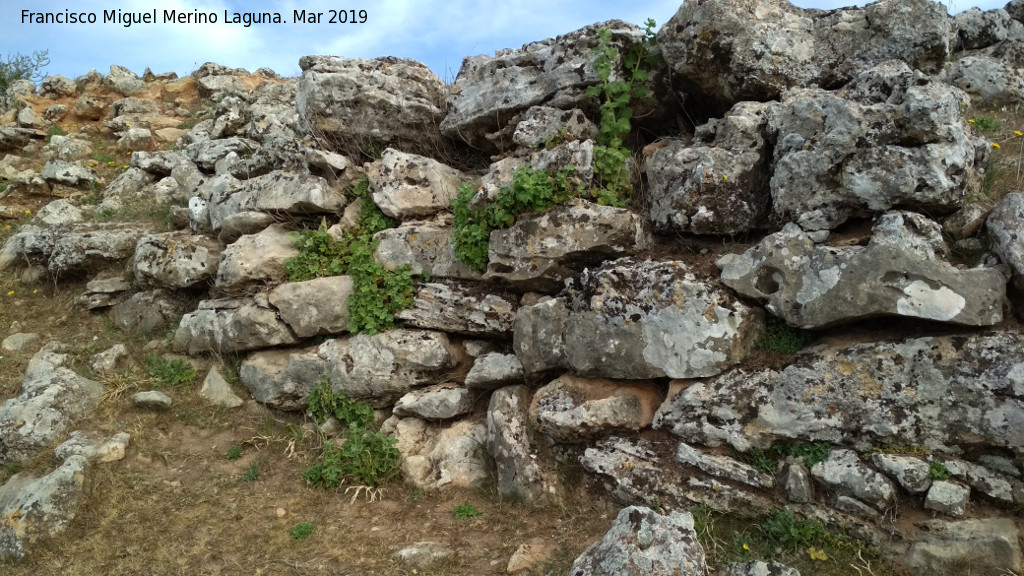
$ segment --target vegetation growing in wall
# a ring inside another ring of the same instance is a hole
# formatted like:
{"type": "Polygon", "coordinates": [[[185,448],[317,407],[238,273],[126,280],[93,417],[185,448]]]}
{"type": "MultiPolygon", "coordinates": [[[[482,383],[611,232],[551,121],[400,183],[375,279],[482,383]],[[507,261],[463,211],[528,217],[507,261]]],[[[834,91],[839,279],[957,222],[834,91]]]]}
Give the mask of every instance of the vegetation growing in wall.
{"type": "Polygon", "coordinates": [[[394,313],[413,304],[413,284],[410,266],[406,265],[392,271],[386,270],[372,258],[378,244],[371,238],[374,233],[395,226],[394,221],[386,217],[373,202],[368,189],[368,181],[364,178],[354,187],[353,192],[362,202],[360,220],[355,229],[349,231],[338,241],[327,232],[326,220],[322,220],[319,229],[295,232],[292,236],[293,245],[300,251],[298,255],[285,261],[285,271],[291,281],[307,281],[315,278],[348,274],[352,279],[354,289],[348,300],[349,332],[375,334],[394,326],[394,313]]]}
{"type": "Polygon", "coordinates": [[[794,354],[800,350],[813,339],[812,334],[808,331],[791,327],[783,320],[775,316],[768,314],[765,325],[755,344],[759,348],[787,354],[794,354]]]}
{"type": "Polygon", "coordinates": [[[790,456],[800,458],[808,469],[828,458],[830,451],[830,445],[824,442],[814,443],[776,444],[765,450],[754,448],[742,456],[754,468],[765,473],[774,474],[780,462],[790,456]]]}
{"type": "Polygon", "coordinates": [[[332,416],[345,426],[353,425],[364,428],[373,422],[373,409],[367,404],[352,399],[343,391],[335,393],[331,387],[328,375],[324,374],[317,383],[309,397],[307,413],[320,425],[332,416]]]}

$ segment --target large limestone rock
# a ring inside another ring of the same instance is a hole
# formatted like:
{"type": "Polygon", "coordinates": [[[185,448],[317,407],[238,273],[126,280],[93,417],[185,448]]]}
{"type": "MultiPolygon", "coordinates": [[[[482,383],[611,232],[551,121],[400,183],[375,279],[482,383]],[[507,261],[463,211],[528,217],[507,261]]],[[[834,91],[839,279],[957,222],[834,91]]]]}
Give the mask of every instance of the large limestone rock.
{"type": "Polygon", "coordinates": [[[393,415],[401,417],[415,417],[427,420],[446,420],[467,414],[472,411],[476,393],[468,388],[450,384],[443,384],[414,390],[401,397],[395,404],[393,408],[393,415]]]}
{"type": "Polygon", "coordinates": [[[681,262],[650,262],[624,258],[584,272],[559,297],[518,309],[515,322],[514,350],[527,373],[556,368],[569,368],[581,375],[623,379],[643,379],[667,376],[683,378],[712,376],[739,362],[753,343],[762,325],[762,314],[733,299],[729,294],[698,278],[681,262]]]}
{"type": "Polygon", "coordinates": [[[498,337],[511,335],[516,306],[510,302],[511,298],[497,294],[490,288],[484,293],[476,287],[469,285],[433,283],[422,283],[417,286],[412,307],[397,312],[395,317],[406,325],[415,327],[469,335],[498,337]]]}
{"type": "Polygon", "coordinates": [[[446,335],[440,332],[405,329],[396,329],[373,335],[359,334],[346,338],[326,341],[319,349],[317,354],[326,361],[326,372],[330,378],[332,389],[345,392],[351,397],[365,400],[376,406],[390,405],[415,386],[442,382],[448,370],[456,365],[457,359],[446,335]]]}
{"type": "Polygon", "coordinates": [[[90,467],[88,459],[80,454],[69,457],[55,470],[39,478],[28,473],[17,473],[0,487],[0,545],[0,560],[20,560],[43,543],[64,533],[77,515],[88,494],[86,479],[90,467]]]}
{"type": "Polygon", "coordinates": [[[1001,270],[993,268],[959,269],[942,260],[946,248],[937,224],[919,215],[906,212],[889,212],[877,221],[869,245],[844,247],[818,246],[795,224],[790,223],[780,232],[770,235],[742,255],[729,255],[719,261],[722,282],[742,295],[766,303],[766,308],[792,326],[814,329],[880,316],[900,316],[975,326],[993,325],[1001,321],[1006,289],[1006,278],[1001,270]]]}
{"type": "Polygon", "coordinates": [[[868,504],[881,513],[895,502],[895,490],[891,483],[885,476],[862,463],[856,451],[841,449],[831,451],[827,459],[814,465],[811,469],[812,476],[830,489],[868,504]]]}
{"type": "Polygon", "coordinates": [[[374,183],[373,200],[385,215],[400,219],[404,219],[428,217],[449,208],[452,200],[456,197],[458,187],[472,180],[459,171],[432,159],[389,148],[383,154],[378,177],[374,183]]]}
{"type": "Polygon", "coordinates": [[[483,275],[455,257],[453,245],[453,232],[450,225],[442,221],[431,221],[427,222],[408,222],[397,227],[381,231],[374,235],[374,241],[379,244],[374,254],[375,260],[388,270],[394,270],[408,263],[413,274],[426,274],[432,277],[479,280],[483,275]]]}
{"type": "Polygon", "coordinates": [[[372,60],[319,56],[304,56],[299,61],[302,72],[295,101],[302,129],[305,133],[340,142],[354,141],[359,143],[380,145],[396,142],[427,145],[440,139],[436,129],[445,115],[444,99],[447,90],[444,82],[424,65],[413,60],[387,57],[372,60]]]}
{"type": "Polygon", "coordinates": [[[707,571],[704,551],[694,530],[694,521],[690,512],[673,512],[663,515],[647,507],[631,506],[621,510],[606,534],[576,559],[569,571],[570,576],[701,576],[707,571]]]}
{"type": "Polygon", "coordinates": [[[992,241],[992,250],[1006,263],[1010,265],[1017,283],[1024,286],[1024,193],[1017,192],[1008,194],[1004,197],[989,216],[987,222],[987,229],[992,241]]]}
{"type": "Polygon", "coordinates": [[[507,387],[496,391],[491,395],[487,416],[487,448],[495,463],[498,492],[503,496],[526,502],[540,502],[549,491],[555,489],[552,479],[545,475],[537,458],[537,446],[529,422],[530,391],[527,387],[520,385],[507,387]]]}
{"type": "Polygon", "coordinates": [[[19,395],[5,401],[0,408],[0,465],[23,462],[31,459],[79,420],[89,415],[99,402],[104,390],[101,384],[78,375],[68,367],[72,360],[69,355],[60,353],[61,345],[54,341],[34,355],[26,368],[19,395]]]}
{"type": "Polygon", "coordinates": [[[335,334],[347,332],[349,327],[348,300],[353,290],[352,278],[348,276],[335,276],[314,279],[304,282],[290,282],[282,284],[271,291],[268,296],[270,304],[277,309],[280,317],[299,338],[307,338],[323,334],[335,334]]]}
{"type": "Polygon", "coordinates": [[[116,327],[128,333],[137,334],[149,334],[178,324],[184,315],[195,307],[195,303],[188,298],[167,290],[158,289],[134,293],[123,301],[113,305],[109,316],[116,327]]]}
{"type": "Polygon", "coordinates": [[[239,370],[240,381],[256,401],[278,410],[298,411],[305,410],[308,404],[307,399],[325,371],[325,362],[317,353],[317,346],[303,349],[290,349],[262,350],[249,355],[243,362],[239,370]]]}
{"type": "Polygon", "coordinates": [[[953,68],[946,77],[947,82],[976,97],[976,105],[980,104],[994,109],[1006,105],[1014,106],[1024,103],[1024,81],[1015,68],[997,59],[983,56],[967,56],[957,61],[953,68]]]}
{"type": "Polygon", "coordinates": [[[399,465],[406,482],[417,488],[428,490],[445,487],[460,488],[479,488],[493,482],[493,466],[485,450],[486,426],[477,419],[472,418],[443,424],[430,424],[423,420],[415,418],[400,418],[396,416],[383,423],[381,432],[396,437],[396,447],[400,452],[399,465]]]}
{"type": "Polygon", "coordinates": [[[919,575],[950,573],[950,569],[985,573],[999,574],[1006,571],[1019,572],[1024,568],[1024,560],[1018,539],[1018,529],[1013,520],[1006,517],[956,521],[931,520],[921,523],[924,530],[919,533],[906,555],[905,562],[919,575]]]}
{"type": "Polygon", "coordinates": [[[537,431],[559,442],[579,442],[611,432],[636,431],[649,426],[657,409],[663,398],[657,387],[648,383],[619,382],[603,379],[584,378],[566,374],[560,377],[541,388],[534,394],[530,409],[531,422],[537,431]]]}
{"type": "Polygon", "coordinates": [[[658,43],[663,57],[672,74],[673,88],[686,98],[687,107],[702,117],[716,117],[737,102],[745,100],[763,101],[777,99],[788,88],[816,85],[832,88],[842,85],[859,71],[890,59],[900,59],[927,73],[937,73],[950,57],[954,37],[944,4],[928,0],[883,0],[864,7],[829,11],[813,11],[797,8],[785,0],[750,3],[740,0],[708,0],[701,2],[684,2],[676,14],[658,32],[658,43]]]}
{"type": "Polygon", "coordinates": [[[554,291],[562,286],[564,280],[578,274],[583,266],[634,253],[645,248],[650,240],[641,218],[630,210],[581,201],[573,201],[539,214],[520,217],[511,227],[492,231],[488,251],[489,262],[485,279],[501,279],[525,289],[545,291],[554,291]]]}
{"type": "MultiPolygon", "coordinates": [[[[499,50],[494,57],[478,56],[465,58],[448,97],[448,114],[441,125],[442,132],[448,137],[461,139],[479,148],[492,150],[512,147],[511,138],[490,135],[503,129],[520,113],[538,105],[564,109],[594,107],[592,99],[586,95],[586,89],[600,81],[593,65],[597,57],[594,51],[598,44],[598,31],[606,26],[611,34],[611,44],[622,54],[642,41],[644,33],[634,25],[617,20],[592,25],[559,37],[528,44],[519,49],[499,50]]],[[[613,64],[613,78],[621,74],[621,61],[613,64]]],[[[632,103],[636,112],[644,113],[643,102],[632,103]]]]}
{"type": "Polygon", "coordinates": [[[134,275],[140,284],[148,286],[181,289],[209,282],[215,277],[221,256],[221,247],[216,241],[204,236],[192,236],[175,233],[144,236],[137,244],[133,264],[134,275]]]}
{"type": "Polygon", "coordinates": [[[653,226],[660,231],[691,232],[701,234],[735,234],[756,228],[764,224],[770,211],[769,171],[770,159],[769,144],[766,132],[769,104],[745,102],[735,105],[724,118],[713,120],[697,129],[694,143],[688,146],[674,139],[653,152],[646,165],[651,205],[650,215],[653,226]]]}
{"type": "Polygon", "coordinates": [[[1020,334],[1002,334],[919,338],[890,343],[839,345],[816,348],[803,354],[783,370],[734,371],[712,379],[690,384],[665,402],[655,417],[654,426],[671,430],[685,441],[712,446],[728,444],[743,452],[753,447],[765,449],[778,440],[823,441],[846,445],[915,445],[934,450],[956,452],[960,446],[990,445],[1019,450],[1024,446],[1024,406],[1019,393],[1024,387],[1024,366],[1020,354],[1024,339],[1020,334]]]}
{"type": "Polygon", "coordinates": [[[285,279],[284,261],[298,255],[299,251],[294,247],[287,231],[283,226],[274,225],[257,234],[245,235],[223,250],[217,272],[215,287],[222,294],[240,294],[268,283],[279,283],[285,279]]]}
{"type": "Polygon", "coordinates": [[[259,294],[251,298],[207,300],[201,302],[197,310],[183,316],[174,337],[173,346],[178,352],[186,352],[191,355],[210,352],[229,353],[297,343],[299,339],[270,305],[265,294],[259,294]]]}
{"type": "Polygon", "coordinates": [[[102,268],[127,261],[133,256],[137,242],[142,237],[150,233],[149,228],[127,224],[101,224],[99,225],[81,225],[60,229],[55,233],[52,249],[47,262],[47,269],[56,277],[84,275],[102,268]]]}

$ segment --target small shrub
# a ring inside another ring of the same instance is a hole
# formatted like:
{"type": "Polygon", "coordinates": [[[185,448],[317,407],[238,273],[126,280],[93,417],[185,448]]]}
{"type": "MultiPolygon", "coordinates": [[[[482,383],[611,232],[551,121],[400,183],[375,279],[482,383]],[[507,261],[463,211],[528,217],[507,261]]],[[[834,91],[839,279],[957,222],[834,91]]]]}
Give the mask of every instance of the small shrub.
{"type": "Polygon", "coordinates": [[[258,465],[252,463],[247,469],[243,475],[243,480],[247,482],[253,482],[258,479],[259,473],[258,465]]]}
{"type": "Polygon", "coordinates": [[[144,359],[143,364],[148,374],[158,380],[154,387],[175,387],[192,382],[196,379],[196,372],[191,363],[184,359],[175,357],[165,359],[154,355],[149,355],[144,359]]]}
{"type": "Polygon", "coordinates": [[[339,486],[345,478],[349,478],[362,485],[369,486],[376,486],[397,474],[399,451],[394,446],[396,438],[351,425],[340,450],[331,443],[327,445],[320,463],[311,467],[302,473],[304,478],[310,485],[330,488],[339,486]]]}
{"type": "Polygon", "coordinates": [[[744,459],[757,470],[766,473],[774,473],[780,461],[790,456],[801,458],[806,467],[810,468],[828,458],[830,451],[830,444],[822,442],[823,443],[776,444],[765,450],[754,448],[747,453],[744,459]]]}
{"type": "Polygon", "coordinates": [[[41,69],[46,67],[50,62],[47,50],[34,52],[30,55],[19,54],[8,54],[6,58],[0,58],[0,93],[4,93],[10,84],[18,80],[24,79],[36,82],[42,79],[41,69]]]}
{"type": "Polygon", "coordinates": [[[48,143],[51,140],[53,136],[65,136],[69,133],[59,125],[55,125],[48,128],[46,139],[48,143]]]}
{"type": "Polygon", "coordinates": [[[324,374],[317,383],[313,391],[308,398],[308,412],[317,423],[322,423],[332,416],[344,425],[349,426],[353,425],[364,428],[373,422],[374,416],[373,408],[368,404],[351,399],[344,391],[335,393],[331,388],[328,375],[324,374]]]}
{"type": "Polygon", "coordinates": [[[975,116],[968,121],[976,130],[983,132],[988,131],[998,131],[1002,129],[1002,124],[994,118],[982,116],[975,116]]]}
{"type": "Polygon", "coordinates": [[[294,526],[290,532],[291,539],[299,540],[303,540],[309,537],[312,533],[314,529],[314,524],[307,522],[303,522],[294,526]]]}
{"type": "Polygon", "coordinates": [[[425,496],[425,492],[422,488],[418,488],[411,491],[408,496],[408,500],[412,502],[418,502],[422,500],[425,496]]]}
{"type": "Polygon", "coordinates": [[[786,354],[793,354],[799,351],[812,339],[810,333],[807,331],[790,327],[783,320],[772,315],[767,315],[764,329],[755,344],[757,347],[786,354]]]}
{"type": "Polygon", "coordinates": [[[226,456],[227,460],[236,461],[240,459],[242,455],[242,448],[236,445],[230,447],[227,452],[226,456]]]}
{"type": "Polygon", "coordinates": [[[932,460],[929,464],[929,477],[933,480],[941,481],[948,480],[952,475],[948,468],[941,462],[932,460]]]}
{"type": "Polygon", "coordinates": [[[478,509],[473,504],[463,503],[454,508],[453,511],[455,518],[459,520],[467,520],[471,518],[482,516],[484,512],[478,509]]]}
{"type": "Polygon", "coordinates": [[[772,509],[760,525],[768,537],[779,546],[792,552],[818,544],[825,543],[833,543],[835,539],[820,522],[805,519],[800,521],[795,518],[792,510],[787,509],[783,510],[772,509]]]}

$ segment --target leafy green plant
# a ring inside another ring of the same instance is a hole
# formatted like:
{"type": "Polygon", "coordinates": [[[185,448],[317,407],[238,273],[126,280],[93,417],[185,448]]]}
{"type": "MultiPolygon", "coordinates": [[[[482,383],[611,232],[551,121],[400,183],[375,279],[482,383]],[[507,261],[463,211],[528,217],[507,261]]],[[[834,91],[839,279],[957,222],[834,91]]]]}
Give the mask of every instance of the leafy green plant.
{"type": "Polygon", "coordinates": [[[982,132],[989,131],[998,131],[1002,129],[1002,124],[994,118],[982,116],[975,116],[968,121],[975,129],[982,132]]]}
{"type": "Polygon", "coordinates": [[[645,84],[648,79],[648,70],[658,63],[657,40],[654,30],[656,23],[650,18],[645,23],[644,40],[620,56],[626,77],[622,80],[612,80],[613,64],[619,60],[620,51],[611,44],[611,31],[603,27],[598,34],[598,45],[593,52],[597,55],[594,66],[600,80],[599,84],[589,87],[587,91],[588,96],[599,100],[601,117],[599,137],[600,145],[594,147],[594,162],[595,174],[604,185],[603,192],[597,191],[594,195],[599,203],[618,205],[623,204],[632,187],[629,171],[630,152],[623,143],[623,137],[630,132],[633,110],[630,105],[632,100],[646,97],[648,93],[645,84]]]}
{"type": "Polygon", "coordinates": [[[247,469],[243,475],[243,480],[247,482],[253,482],[257,480],[259,476],[259,469],[257,464],[251,464],[247,469]]]}
{"type": "Polygon", "coordinates": [[[373,200],[369,188],[369,179],[363,176],[354,186],[352,191],[355,196],[361,200],[360,209],[359,235],[372,235],[380,231],[387,229],[394,228],[397,224],[394,220],[384,214],[373,200]]]}
{"type": "Polygon", "coordinates": [[[795,518],[792,510],[786,509],[782,510],[772,509],[767,516],[760,524],[766,535],[779,546],[790,551],[794,551],[816,545],[833,543],[835,537],[829,533],[821,523],[816,521],[807,519],[799,520],[795,518]]]}
{"type": "Polygon", "coordinates": [[[233,461],[238,461],[241,457],[243,452],[241,446],[235,445],[229,448],[226,455],[226,459],[233,461]]]}
{"type": "Polygon", "coordinates": [[[929,464],[929,477],[933,480],[943,481],[949,479],[952,475],[949,469],[941,462],[932,460],[929,464]]]}
{"type": "Polygon", "coordinates": [[[291,539],[299,540],[303,540],[309,537],[314,532],[314,524],[307,522],[302,522],[294,526],[290,532],[291,539]]]}
{"type": "Polygon", "coordinates": [[[58,125],[54,125],[49,128],[47,132],[46,139],[48,143],[53,136],[65,136],[69,133],[62,127],[58,125]]]}
{"type": "Polygon", "coordinates": [[[774,473],[777,468],[779,462],[789,456],[801,458],[805,466],[809,468],[820,462],[824,461],[828,458],[830,451],[830,446],[827,442],[815,443],[776,444],[765,450],[754,448],[747,453],[745,459],[756,469],[765,473],[774,473]]]}
{"type": "Polygon", "coordinates": [[[425,491],[420,488],[416,488],[410,492],[408,496],[408,500],[412,502],[418,502],[422,500],[425,496],[425,491]]]}
{"type": "Polygon", "coordinates": [[[9,85],[18,80],[24,79],[36,82],[42,79],[41,69],[46,67],[50,62],[47,50],[35,51],[29,55],[19,53],[9,54],[4,58],[0,58],[0,93],[5,92],[9,85]]]}
{"type": "Polygon", "coordinates": [[[541,213],[551,207],[583,194],[583,185],[573,175],[576,167],[568,166],[553,174],[523,166],[516,170],[511,183],[500,190],[495,199],[481,210],[474,210],[468,205],[477,192],[471,185],[463,185],[458,189],[456,198],[452,201],[454,234],[453,243],[456,257],[477,270],[485,269],[488,261],[488,245],[491,231],[511,226],[522,213],[541,213]]]}
{"type": "Polygon", "coordinates": [[[103,164],[107,164],[109,162],[116,162],[117,158],[112,154],[107,153],[98,151],[96,151],[91,154],[90,158],[95,161],[103,164]]]}
{"type": "Polygon", "coordinates": [[[192,382],[196,379],[196,370],[188,360],[179,357],[163,358],[152,354],[146,356],[143,361],[143,365],[148,374],[158,380],[154,387],[175,387],[192,382]]]}
{"type": "Polygon", "coordinates": [[[757,347],[786,354],[794,354],[803,348],[812,338],[810,332],[790,327],[781,319],[772,315],[766,315],[766,322],[764,328],[755,344],[757,347]]]}
{"type": "Polygon", "coordinates": [[[360,427],[365,427],[373,422],[374,414],[372,407],[368,404],[351,399],[344,391],[335,393],[331,388],[328,375],[324,374],[318,382],[308,398],[308,412],[317,423],[322,423],[332,416],[346,426],[354,425],[360,427]]]}
{"type": "Polygon", "coordinates": [[[397,474],[399,451],[394,446],[396,439],[390,436],[351,425],[340,450],[332,444],[327,445],[319,463],[303,472],[303,477],[310,485],[328,488],[339,486],[345,478],[350,478],[359,484],[367,486],[376,486],[397,474]]]}
{"type": "Polygon", "coordinates": [[[467,520],[471,518],[482,516],[484,512],[476,508],[473,504],[467,503],[462,503],[454,508],[453,511],[455,518],[459,520],[467,520]]]}

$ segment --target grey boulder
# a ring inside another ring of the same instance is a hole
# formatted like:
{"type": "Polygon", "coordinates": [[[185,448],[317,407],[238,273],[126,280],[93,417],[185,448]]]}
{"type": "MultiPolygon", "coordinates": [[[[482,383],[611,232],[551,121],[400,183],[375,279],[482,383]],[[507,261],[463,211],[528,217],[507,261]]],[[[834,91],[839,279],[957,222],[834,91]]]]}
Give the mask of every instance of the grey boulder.
{"type": "Polygon", "coordinates": [[[621,510],[604,536],[580,555],[569,570],[570,576],[698,576],[706,573],[705,554],[694,530],[694,520],[690,512],[672,512],[662,515],[646,507],[630,506],[621,510]]]}

